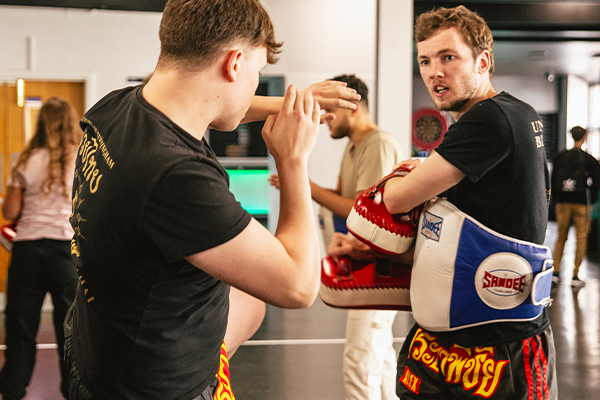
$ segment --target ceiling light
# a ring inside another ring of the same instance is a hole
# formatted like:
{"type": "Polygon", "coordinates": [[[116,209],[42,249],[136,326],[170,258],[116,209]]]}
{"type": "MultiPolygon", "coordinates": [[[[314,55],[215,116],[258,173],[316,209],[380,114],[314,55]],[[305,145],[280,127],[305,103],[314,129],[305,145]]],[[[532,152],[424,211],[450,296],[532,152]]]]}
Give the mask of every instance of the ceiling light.
{"type": "Polygon", "coordinates": [[[545,58],[549,56],[549,51],[545,50],[533,50],[528,52],[528,57],[533,58],[545,58]]]}

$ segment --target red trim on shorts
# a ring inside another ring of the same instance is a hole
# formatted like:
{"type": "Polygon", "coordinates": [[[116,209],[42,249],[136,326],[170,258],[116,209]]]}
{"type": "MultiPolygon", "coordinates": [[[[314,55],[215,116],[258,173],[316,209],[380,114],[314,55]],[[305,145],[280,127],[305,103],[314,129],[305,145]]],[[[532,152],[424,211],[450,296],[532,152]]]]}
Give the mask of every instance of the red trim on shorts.
{"type": "Polygon", "coordinates": [[[548,378],[548,366],[547,361],[541,341],[541,338],[539,334],[537,337],[540,338],[540,357],[542,361],[544,378],[543,380],[544,392],[546,399],[549,399],[548,378]]]}
{"type": "Polygon", "coordinates": [[[526,338],[523,342],[524,361],[524,365],[526,376],[528,387],[528,400],[533,400],[533,379],[531,370],[530,359],[530,353],[529,342],[526,338]]]}
{"type": "Polygon", "coordinates": [[[538,399],[543,400],[542,393],[542,374],[540,366],[540,361],[538,356],[539,350],[536,339],[538,337],[530,337],[529,341],[531,345],[533,356],[535,372],[536,372],[537,388],[536,392],[538,399]]]}

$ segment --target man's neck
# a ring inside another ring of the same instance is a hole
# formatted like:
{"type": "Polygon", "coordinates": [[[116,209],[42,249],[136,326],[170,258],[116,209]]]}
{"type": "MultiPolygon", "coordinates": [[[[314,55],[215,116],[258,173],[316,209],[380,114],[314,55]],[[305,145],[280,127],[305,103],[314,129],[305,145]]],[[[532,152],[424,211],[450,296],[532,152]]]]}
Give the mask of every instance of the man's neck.
{"type": "Polygon", "coordinates": [[[156,72],[144,88],[142,93],[145,99],[180,127],[200,141],[212,120],[211,116],[215,111],[211,100],[214,89],[207,79],[203,79],[201,75],[182,74],[174,71],[169,71],[164,73],[156,72]],[[197,89],[202,86],[202,90],[197,89]]]}
{"type": "Polygon", "coordinates": [[[470,109],[476,104],[486,99],[491,98],[498,94],[492,86],[490,81],[487,81],[487,83],[481,86],[477,91],[465,105],[458,111],[451,111],[451,114],[455,121],[458,121],[460,117],[470,109]]]}
{"type": "Polygon", "coordinates": [[[362,118],[356,123],[354,128],[350,134],[349,133],[349,138],[353,145],[357,146],[365,140],[372,131],[373,131],[379,128],[370,118],[362,118]]]}

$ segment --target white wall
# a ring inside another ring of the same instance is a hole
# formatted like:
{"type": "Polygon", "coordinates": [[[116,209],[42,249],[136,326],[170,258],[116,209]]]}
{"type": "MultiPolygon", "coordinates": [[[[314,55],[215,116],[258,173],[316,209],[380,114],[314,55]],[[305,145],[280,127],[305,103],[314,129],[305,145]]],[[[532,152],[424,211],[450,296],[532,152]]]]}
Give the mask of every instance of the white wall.
{"type": "Polygon", "coordinates": [[[600,158],[600,84],[589,87],[589,118],[587,138],[586,142],[588,151],[596,158],[600,158]]]}
{"type": "Polygon", "coordinates": [[[377,74],[378,82],[377,123],[381,128],[389,131],[399,142],[401,159],[410,158],[411,150],[413,73],[412,69],[413,37],[413,0],[379,0],[378,25],[378,35],[377,74]]]}
{"type": "Polygon", "coordinates": [[[107,93],[127,84],[127,77],[136,76],[144,76],[153,71],[159,52],[158,29],[161,13],[124,12],[101,10],[85,10],[33,7],[22,7],[0,6],[0,81],[11,81],[18,77],[27,78],[78,80],[86,80],[86,108],[88,108],[107,93]],[[28,38],[32,38],[34,43],[34,51],[28,52],[28,38]],[[34,68],[30,69],[31,58],[34,68]]]}
{"type": "MultiPolygon", "coordinates": [[[[371,105],[375,100],[375,55],[376,0],[262,0],[263,4],[268,11],[274,23],[277,40],[284,41],[280,61],[263,69],[263,75],[284,76],[287,85],[293,84],[300,88],[345,73],[354,73],[366,83],[370,90],[369,100],[371,105]]],[[[330,188],[336,188],[342,153],[348,139],[332,140],[327,126],[322,125],[308,165],[309,177],[318,184],[330,188]]],[[[276,193],[271,193],[273,210],[269,223],[270,230],[274,231],[278,211],[278,197],[276,193]]],[[[319,206],[314,202],[316,219],[319,206]]],[[[325,250],[325,244],[321,242],[323,254],[325,250]]]]}
{"type": "Polygon", "coordinates": [[[557,112],[559,107],[558,105],[557,80],[550,82],[543,76],[537,77],[504,76],[494,75],[492,79],[493,88],[498,92],[505,91],[522,100],[528,103],[539,113],[550,113],[557,112]]]}
{"type": "Polygon", "coordinates": [[[574,144],[572,137],[569,132],[571,128],[578,125],[588,129],[588,124],[589,110],[588,106],[589,102],[589,83],[586,81],[574,75],[569,75],[567,79],[567,105],[566,128],[567,133],[566,138],[567,143],[566,146],[567,149],[572,148],[574,144]]]}
{"type": "MultiPolygon", "coordinates": [[[[277,75],[285,77],[286,85],[292,83],[302,89],[310,84],[344,73],[354,73],[366,82],[370,90],[370,103],[374,102],[375,84],[376,0],[263,0],[263,4],[270,14],[274,24],[277,39],[284,41],[282,57],[277,64],[265,67],[262,75],[277,75]]],[[[347,139],[335,140],[330,138],[328,128],[322,124],[316,144],[309,161],[309,175],[317,184],[335,188],[342,152],[347,139]]]]}

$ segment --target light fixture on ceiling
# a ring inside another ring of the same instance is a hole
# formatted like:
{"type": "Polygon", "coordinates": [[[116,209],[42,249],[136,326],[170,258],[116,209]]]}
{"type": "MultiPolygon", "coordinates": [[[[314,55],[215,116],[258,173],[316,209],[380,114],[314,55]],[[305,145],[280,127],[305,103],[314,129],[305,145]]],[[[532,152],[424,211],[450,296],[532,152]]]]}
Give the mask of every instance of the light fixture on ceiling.
{"type": "Polygon", "coordinates": [[[24,106],[24,80],[22,79],[18,79],[17,82],[17,104],[20,108],[24,106]]]}
{"type": "Polygon", "coordinates": [[[531,58],[546,58],[550,55],[548,50],[533,50],[528,52],[528,57],[531,58]]]}
{"type": "Polygon", "coordinates": [[[553,82],[555,79],[555,74],[552,72],[547,72],[546,71],[545,76],[548,81],[549,82],[553,82]]]}

